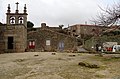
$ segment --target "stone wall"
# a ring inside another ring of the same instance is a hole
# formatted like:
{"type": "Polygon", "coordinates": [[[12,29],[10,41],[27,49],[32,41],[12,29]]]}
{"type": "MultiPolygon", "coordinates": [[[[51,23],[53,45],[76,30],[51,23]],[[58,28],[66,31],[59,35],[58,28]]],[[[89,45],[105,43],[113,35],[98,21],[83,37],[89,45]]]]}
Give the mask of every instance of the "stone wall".
{"type": "Polygon", "coordinates": [[[26,48],[27,44],[27,30],[25,26],[23,25],[8,25],[7,24],[6,29],[4,33],[4,37],[5,47],[5,52],[24,52],[26,48]],[[13,49],[8,49],[8,37],[13,37],[13,49]]]}
{"type": "Polygon", "coordinates": [[[74,49],[76,45],[76,39],[72,37],[70,37],[61,33],[56,32],[48,29],[43,29],[36,31],[32,31],[28,33],[28,50],[29,48],[29,42],[30,40],[34,40],[35,42],[35,51],[62,51],[69,50],[70,51],[74,50],[74,49]],[[46,45],[46,40],[50,41],[50,45],[46,45]],[[60,47],[60,43],[62,45],[63,43],[63,48],[60,47]]]}
{"type": "Polygon", "coordinates": [[[50,27],[45,24],[47,23],[41,23],[41,28],[39,29],[47,29],[58,32],[62,30],[62,27],[50,27]]]}
{"type": "Polygon", "coordinates": [[[0,25],[0,53],[4,53],[5,46],[4,37],[4,33],[6,25],[2,25],[4,24],[0,25]]]}

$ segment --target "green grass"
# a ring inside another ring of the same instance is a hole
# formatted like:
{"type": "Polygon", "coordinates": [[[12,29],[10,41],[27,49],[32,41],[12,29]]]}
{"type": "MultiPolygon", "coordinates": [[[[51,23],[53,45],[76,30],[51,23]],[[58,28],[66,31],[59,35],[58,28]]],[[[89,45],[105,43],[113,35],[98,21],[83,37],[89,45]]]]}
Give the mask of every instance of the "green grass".
{"type": "Polygon", "coordinates": [[[113,62],[117,61],[115,62],[120,61],[120,58],[115,57],[111,57],[109,58],[103,58],[103,61],[109,61],[107,62],[111,61],[115,61],[113,62]]]}

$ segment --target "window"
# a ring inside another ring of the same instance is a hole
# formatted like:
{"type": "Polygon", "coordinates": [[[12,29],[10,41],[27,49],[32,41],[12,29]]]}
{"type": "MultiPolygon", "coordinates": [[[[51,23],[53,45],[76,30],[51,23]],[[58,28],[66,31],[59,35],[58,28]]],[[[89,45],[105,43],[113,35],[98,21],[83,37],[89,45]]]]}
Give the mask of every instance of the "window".
{"type": "Polygon", "coordinates": [[[76,30],[73,30],[73,32],[76,32],[76,30]]]}
{"type": "Polygon", "coordinates": [[[22,24],[23,24],[23,20],[24,18],[23,17],[19,17],[19,22],[17,23],[22,24]]]}
{"type": "Polygon", "coordinates": [[[94,30],[96,29],[92,29],[92,32],[96,31],[94,30]]]}
{"type": "Polygon", "coordinates": [[[10,24],[15,24],[15,17],[11,16],[10,19],[10,24]]]}
{"type": "Polygon", "coordinates": [[[46,44],[47,46],[50,45],[50,40],[46,40],[46,44]]]}

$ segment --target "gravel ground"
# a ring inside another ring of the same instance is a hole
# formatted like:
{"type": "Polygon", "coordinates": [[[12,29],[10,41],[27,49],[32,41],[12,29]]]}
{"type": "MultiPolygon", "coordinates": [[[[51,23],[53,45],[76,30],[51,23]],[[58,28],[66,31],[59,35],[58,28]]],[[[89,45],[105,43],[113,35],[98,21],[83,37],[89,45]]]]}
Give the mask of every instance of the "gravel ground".
{"type": "Polygon", "coordinates": [[[0,79],[120,79],[120,59],[119,57],[115,58],[113,57],[119,56],[120,56],[120,55],[105,55],[102,57],[99,56],[94,54],[74,53],[65,53],[47,52],[27,52],[25,53],[16,53],[0,54],[0,79]],[[78,65],[79,62],[85,62],[94,63],[101,67],[99,68],[90,68],[78,65]]]}

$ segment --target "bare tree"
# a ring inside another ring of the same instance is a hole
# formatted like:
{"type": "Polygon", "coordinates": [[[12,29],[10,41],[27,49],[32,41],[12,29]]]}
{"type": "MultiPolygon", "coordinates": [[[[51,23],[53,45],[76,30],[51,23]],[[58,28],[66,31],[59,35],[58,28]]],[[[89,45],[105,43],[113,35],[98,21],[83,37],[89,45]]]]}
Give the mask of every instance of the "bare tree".
{"type": "Polygon", "coordinates": [[[111,26],[111,25],[120,23],[120,3],[115,4],[114,2],[114,5],[112,7],[108,7],[105,9],[104,9],[100,7],[100,8],[103,12],[98,15],[96,19],[93,20],[94,23],[98,25],[111,26]]]}

